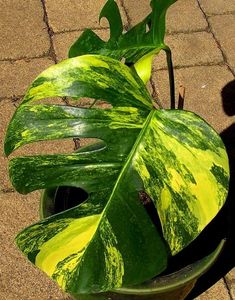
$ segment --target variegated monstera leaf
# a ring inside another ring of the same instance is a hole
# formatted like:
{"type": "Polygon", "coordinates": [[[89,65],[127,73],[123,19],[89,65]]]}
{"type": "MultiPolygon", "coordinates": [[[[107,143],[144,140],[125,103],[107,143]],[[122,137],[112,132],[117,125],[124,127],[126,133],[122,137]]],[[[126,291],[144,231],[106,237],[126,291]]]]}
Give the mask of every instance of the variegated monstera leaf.
{"type": "Polygon", "coordinates": [[[142,81],[134,71],[117,60],[97,55],[85,55],[66,60],[45,70],[32,84],[10,123],[5,140],[5,151],[7,156],[15,149],[25,144],[41,140],[58,139],[76,137],[97,138],[103,141],[93,147],[89,147],[75,153],[21,157],[12,159],[10,163],[10,174],[13,185],[20,193],[27,193],[34,190],[67,185],[83,188],[89,195],[88,199],[81,205],[43,220],[25,229],[18,235],[16,240],[19,247],[28,258],[58,283],[64,290],[74,294],[104,291],[119,287],[137,284],[153,277],[166,268],[168,252],[168,246],[173,256],[194,240],[208,223],[212,220],[224,203],[227,193],[229,172],[227,155],[223,143],[215,131],[204,121],[192,112],[177,110],[157,110],[153,108],[152,100],[142,81]],[[36,104],[37,100],[54,96],[87,97],[106,100],[112,105],[111,109],[82,108],[54,105],[36,104]],[[139,198],[140,191],[146,191],[156,207],[160,219],[164,239],[152,222],[139,198]]]}

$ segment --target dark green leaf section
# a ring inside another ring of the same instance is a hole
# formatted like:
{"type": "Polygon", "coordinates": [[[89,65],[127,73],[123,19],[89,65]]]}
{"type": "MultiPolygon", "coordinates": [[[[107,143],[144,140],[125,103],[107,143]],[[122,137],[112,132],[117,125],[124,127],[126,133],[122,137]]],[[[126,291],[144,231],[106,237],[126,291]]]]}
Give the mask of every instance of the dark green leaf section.
{"type": "Polygon", "coordinates": [[[85,109],[74,107],[55,105],[21,105],[18,109],[8,128],[7,135],[5,141],[5,152],[7,156],[14,150],[21,146],[36,141],[49,140],[76,137],[85,138],[98,138],[107,141],[113,141],[108,150],[119,160],[130,150],[137,134],[141,128],[147,114],[136,108],[115,108],[111,110],[91,109],[85,109]]]}
{"type": "Polygon", "coordinates": [[[23,100],[23,104],[49,97],[66,96],[75,98],[84,97],[88,97],[96,99],[100,99],[108,101],[113,107],[124,107],[124,106],[141,108],[143,110],[150,110],[152,106],[151,102],[151,98],[147,90],[142,81],[135,72],[123,64],[111,58],[97,55],[85,55],[78,57],[68,59],[56,65],[51,66],[39,75],[29,88],[23,100]]]}
{"type": "Polygon", "coordinates": [[[85,54],[97,54],[106,55],[118,59],[125,58],[127,64],[135,63],[144,56],[152,52],[156,53],[165,48],[164,40],[165,30],[165,18],[167,9],[177,0],[152,0],[151,2],[152,12],[148,17],[125,33],[123,31],[120,13],[114,0],[108,0],[101,13],[100,18],[104,17],[108,19],[110,26],[110,39],[106,42],[102,41],[94,32],[89,29],[85,31],[71,47],[69,51],[69,57],[74,57],[85,54]]]}
{"type": "Polygon", "coordinates": [[[227,175],[225,171],[222,167],[215,164],[213,164],[213,166],[211,168],[211,173],[217,178],[218,178],[219,183],[224,189],[228,189],[228,180],[227,175]]]}
{"type": "Polygon", "coordinates": [[[18,192],[25,194],[37,189],[43,189],[49,187],[55,187],[60,185],[69,186],[80,187],[89,192],[97,190],[97,184],[100,190],[107,187],[107,181],[111,185],[115,182],[121,169],[122,165],[121,163],[113,162],[110,163],[102,162],[102,160],[106,153],[100,156],[90,152],[84,159],[78,154],[59,156],[61,155],[19,157],[11,160],[10,165],[10,176],[12,183],[18,192]],[[101,161],[95,162],[95,155],[101,161]],[[90,162],[92,156],[94,156],[94,161],[90,162]],[[16,174],[16,169],[19,172],[16,174]]]}

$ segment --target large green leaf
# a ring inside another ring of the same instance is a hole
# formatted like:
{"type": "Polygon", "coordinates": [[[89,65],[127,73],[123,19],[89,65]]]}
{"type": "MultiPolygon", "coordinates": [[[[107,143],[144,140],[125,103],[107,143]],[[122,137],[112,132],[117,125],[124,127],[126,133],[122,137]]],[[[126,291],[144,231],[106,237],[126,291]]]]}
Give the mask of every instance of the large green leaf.
{"type": "Polygon", "coordinates": [[[135,64],[136,71],[145,83],[150,77],[152,59],[153,55],[158,53],[162,49],[169,50],[164,42],[165,30],[165,18],[167,9],[177,0],[152,0],[151,3],[152,12],[142,21],[126,32],[123,32],[123,26],[118,6],[114,0],[108,0],[100,14],[100,19],[105,17],[108,21],[110,26],[110,39],[106,42],[99,37],[90,29],[86,29],[69,50],[69,58],[90,53],[91,54],[97,54],[106,55],[119,60],[123,58],[127,64],[135,64]]]}
{"type": "Polygon", "coordinates": [[[194,240],[221,208],[226,198],[229,172],[227,155],[223,143],[215,131],[204,121],[193,113],[179,110],[152,110],[151,99],[146,90],[143,83],[133,71],[118,61],[106,57],[89,55],[70,59],[51,67],[45,71],[34,81],[16,112],[8,128],[4,150],[8,154],[18,147],[33,141],[73,137],[96,137],[104,141],[98,148],[67,154],[46,155],[14,158],[10,164],[10,175],[14,186],[21,192],[26,193],[33,190],[61,185],[70,185],[84,188],[90,196],[84,204],[44,220],[26,229],[17,236],[17,244],[30,260],[52,277],[63,289],[74,294],[109,290],[118,287],[140,283],[160,273],[166,266],[168,248],[139,200],[139,192],[146,191],[156,206],[161,223],[164,238],[168,244],[172,254],[176,254],[194,240]],[[115,107],[104,110],[39,104],[33,105],[36,100],[52,96],[96,96],[96,90],[98,97],[110,102],[115,107]]]}

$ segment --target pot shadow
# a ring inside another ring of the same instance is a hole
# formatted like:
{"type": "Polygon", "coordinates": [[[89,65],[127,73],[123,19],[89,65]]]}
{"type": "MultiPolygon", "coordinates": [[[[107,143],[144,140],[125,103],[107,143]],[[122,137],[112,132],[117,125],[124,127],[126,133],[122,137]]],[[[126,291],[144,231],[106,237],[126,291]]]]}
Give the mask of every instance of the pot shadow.
{"type": "MultiPolygon", "coordinates": [[[[187,296],[186,300],[192,300],[208,289],[229,272],[235,265],[235,255],[234,257],[235,249],[235,220],[234,215],[235,207],[235,203],[234,199],[235,195],[235,121],[233,124],[223,131],[220,135],[225,145],[228,155],[229,159],[230,171],[230,182],[228,195],[227,200],[223,208],[217,216],[213,221],[217,225],[213,227],[215,229],[214,236],[218,235],[216,231],[217,229],[220,235],[222,231],[227,240],[223,251],[217,261],[210,270],[199,279],[191,293],[187,296]]],[[[221,92],[223,108],[225,113],[230,117],[235,116],[235,79],[224,86],[221,92]]]]}

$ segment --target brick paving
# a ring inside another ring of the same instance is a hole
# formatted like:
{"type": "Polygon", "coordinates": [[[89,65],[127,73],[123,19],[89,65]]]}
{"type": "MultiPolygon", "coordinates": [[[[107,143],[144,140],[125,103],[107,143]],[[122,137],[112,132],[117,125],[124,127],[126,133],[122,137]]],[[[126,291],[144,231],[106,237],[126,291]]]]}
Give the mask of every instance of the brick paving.
{"type": "Polygon", "coordinates": [[[24,94],[27,88],[34,78],[41,72],[55,62],[49,57],[42,57],[44,58],[25,59],[13,61],[0,61],[0,78],[1,86],[0,99],[5,97],[9,98],[10,97],[18,97],[24,94]]]}
{"type": "MultiPolygon", "coordinates": [[[[228,136],[234,130],[235,116],[235,106],[231,99],[234,98],[235,80],[235,54],[234,50],[235,38],[235,0],[180,0],[170,8],[167,20],[167,42],[172,48],[176,71],[176,89],[181,83],[186,89],[186,97],[185,108],[196,112],[213,125],[217,131],[228,136]]],[[[0,137],[2,141],[7,124],[29,83],[46,67],[67,57],[68,47],[81,33],[84,28],[91,27],[104,39],[108,38],[107,22],[103,20],[99,26],[98,19],[98,12],[106,0],[87,1],[77,0],[10,0],[6,1],[0,0],[0,107],[0,137]]],[[[0,154],[0,203],[1,215],[0,250],[3,254],[0,258],[0,299],[7,300],[15,299],[24,300],[30,300],[69,299],[68,295],[64,294],[44,275],[23,259],[14,245],[13,239],[16,232],[25,226],[38,219],[38,203],[39,193],[35,192],[30,195],[22,196],[14,192],[6,175],[7,159],[0,154]]],[[[213,286],[207,288],[202,294],[189,299],[206,300],[235,300],[235,270],[232,265],[213,286]]],[[[164,106],[167,107],[169,97],[166,67],[164,54],[162,52],[154,61],[152,84],[151,89],[157,93],[164,106]]],[[[149,0],[118,0],[125,26],[131,26],[142,19],[149,10],[149,0]]],[[[50,154],[54,151],[66,152],[73,150],[73,141],[47,143],[26,147],[18,152],[31,154],[43,151],[50,154]]],[[[234,167],[234,143],[226,145],[232,154],[231,165],[234,167]]],[[[55,100],[61,102],[61,98],[55,100]]],[[[2,153],[2,142],[0,150],[2,153]]]]}
{"type": "Polygon", "coordinates": [[[2,0],[0,2],[1,11],[0,9],[0,26],[1,30],[0,41],[0,59],[14,59],[40,57],[44,56],[48,53],[50,45],[46,25],[43,20],[44,12],[40,1],[36,0],[21,1],[15,0],[6,1],[2,0]]]}
{"type": "MultiPolygon", "coordinates": [[[[194,66],[207,65],[211,65],[223,63],[223,57],[220,51],[214,41],[212,34],[202,31],[204,32],[193,32],[189,34],[185,33],[179,33],[166,36],[166,43],[171,47],[173,54],[174,65],[176,68],[194,66]]],[[[154,69],[166,69],[166,62],[165,55],[163,52],[158,56],[156,56],[154,65],[154,69]]]]}

